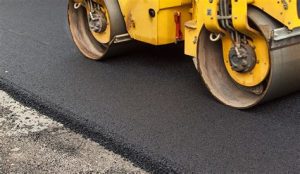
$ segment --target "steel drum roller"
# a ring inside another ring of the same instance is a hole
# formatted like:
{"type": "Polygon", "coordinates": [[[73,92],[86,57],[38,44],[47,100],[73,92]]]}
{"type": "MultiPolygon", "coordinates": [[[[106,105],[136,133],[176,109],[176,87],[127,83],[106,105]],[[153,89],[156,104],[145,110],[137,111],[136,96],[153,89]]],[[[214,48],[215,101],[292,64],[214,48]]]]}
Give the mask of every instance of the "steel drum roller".
{"type": "MultiPolygon", "coordinates": [[[[225,67],[222,52],[222,44],[220,43],[211,42],[209,38],[209,32],[205,29],[202,30],[199,38],[198,58],[197,65],[203,79],[208,88],[217,99],[223,103],[232,107],[243,109],[251,107],[259,103],[263,102],[286,95],[290,93],[298,91],[300,88],[300,56],[299,52],[300,48],[300,42],[293,43],[289,44],[289,41],[285,41],[285,46],[276,48],[276,44],[281,45],[272,40],[268,40],[270,37],[270,31],[278,27],[275,21],[257,9],[251,8],[248,14],[251,21],[253,21],[256,26],[264,35],[269,44],[270,58],[271,67],[269,75],[263,83],[264,88],[262,93],[259,95],[250,92],[243,87],[237,84],[229,75],[225,67]],[[268,26],[268,31],[266,31],[266,26],[268,26]]],[[[295,38],[291,39],[295,41],[295,38]]],[[[300,41],[299,37],[297,41],[300,41]]]]}

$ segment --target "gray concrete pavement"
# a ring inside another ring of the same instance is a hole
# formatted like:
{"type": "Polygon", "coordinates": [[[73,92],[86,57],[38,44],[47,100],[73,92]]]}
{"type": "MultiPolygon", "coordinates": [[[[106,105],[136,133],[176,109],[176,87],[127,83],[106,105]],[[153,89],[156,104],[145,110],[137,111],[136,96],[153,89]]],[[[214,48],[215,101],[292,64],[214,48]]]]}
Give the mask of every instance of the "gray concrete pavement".
{"type": "Polygon", "coordinates": [[[74,132],[60,124],[30,108],[24,106],[10,97],[4,92],[0,90],[0,173],[29,173],[33,174],[50,173],[85,173],[122,174],[126,173],[131,174],[144,174],[146,172],[136,167],[130,162],[120,156],[113,153],[107,150],[102,146],[74,132]]]}

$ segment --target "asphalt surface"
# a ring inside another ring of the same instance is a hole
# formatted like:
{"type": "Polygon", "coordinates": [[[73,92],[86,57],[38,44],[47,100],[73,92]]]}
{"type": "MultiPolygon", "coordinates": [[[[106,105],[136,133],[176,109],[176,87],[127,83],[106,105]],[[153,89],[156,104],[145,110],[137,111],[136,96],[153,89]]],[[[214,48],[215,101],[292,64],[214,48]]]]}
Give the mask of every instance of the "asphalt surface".
{"type": "Polygon", "coordinates": [[[133,53],[109,59],[103,62],[95,62],[84,59],[71,41],[67,27],[66,14],[66,1],[56,0],[0,0],[0,70],[1,88],[7,91],[17,99],[49,115],[74,129],[94,139],[107,148],[124,156],[148,171],[156,172],[215,173],[296,173],[300,171],[300,92],[259,106],[250,110],[242,111],[229,108],[217,102],[206,90],[190,59],[173,47],[137,49],[133,53]]]}

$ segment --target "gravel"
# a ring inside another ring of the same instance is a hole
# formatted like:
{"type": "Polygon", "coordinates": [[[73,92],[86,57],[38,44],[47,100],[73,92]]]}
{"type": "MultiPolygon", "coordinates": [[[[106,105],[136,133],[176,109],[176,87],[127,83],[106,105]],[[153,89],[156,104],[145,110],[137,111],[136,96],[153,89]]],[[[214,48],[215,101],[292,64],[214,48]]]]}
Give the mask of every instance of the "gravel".
{"type": "Polygon", "coordinates": [[[120,156],[109,151],[95,142],[85,138],[81,135],[74,132],[69,129],[32,109],[24,106],[18,102],[14,100],[4,92],[0,90],[0,173],[87,173],[118,173],[141,174],[146,172],[135,166],[130,162],[120,156]]]}

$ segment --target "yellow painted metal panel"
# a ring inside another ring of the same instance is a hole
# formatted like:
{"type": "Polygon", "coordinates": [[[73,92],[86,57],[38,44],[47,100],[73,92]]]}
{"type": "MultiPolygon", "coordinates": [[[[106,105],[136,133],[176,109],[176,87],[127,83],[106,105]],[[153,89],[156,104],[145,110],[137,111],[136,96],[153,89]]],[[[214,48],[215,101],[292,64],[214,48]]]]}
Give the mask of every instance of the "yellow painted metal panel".
{"type": "Polygon", "coordinates": [[[173,7],[185,5],[193,3],[192,2],[192,0],[160,0],[159,3],[160,10],[161,9],[173,7]]]}
{"type": "Polygon", "coordinates": [[[185,54],[194,57],[196,57],[197,53],[198,38],[200,30],[197,29],[197,22],[196,20],[192,20],[186,23],[185,34],[185,51],[184,49],[185,54]]]}
{"type": "Polygon", "coordinates": [[[132,38],[137,40],[155,45],[162,45],[176,42],[176,25],[174,17],[176,11],[181,13],[181,29],[184,33],[184,23],[187,21],[192,19],[192,14],[190,13],[191,3],[192,0],[135,0],[119,0],[122,12],[124,16],[128,32],[132,38]],[[155,17],[151,17],[149,14],[149,9],[153,9],[155,12],[155,17]]]}
{"type": "Polygon", "coordinates": [[[192,20],[185,23],[185,54],[190,56],[195,57],[197,56],[198,38],[199,34],[201,30],[204,25],[203,4],[199,4],[204,2],[202,0],[201,2],[198,0],[193,0],[192,2],[193,8],[192,6],[192,11],[193,15],[192,20]]]}
{"type": "Polygon", "coordinates": [[[176,12],[180,12],[181,14],[181,30],[183,33],[184,36],[184,25],[186,21],[191,20],[191,15],[189,12],[190,7],[188,6],[181,6],[183,7],[167,8],[169,9],[160,10],[158,13],[158,22],[157,20],[158,36],[157,45],[161,45],[165,44],[174,43],[176,42],[176,25],[175,21],[174,16],[176,12]]]}
{"type": "MultiPolygon", "coordinates": [[[[194,44],[195,40],[204,24],[208,28],[212,31],[217,32],[223,32],[218,23],[217,19],[208,15],[208,13],[212,13],[213,17],[217,12],[218,0],[214,1],[210,4],[208,0],[203,1],[201,0],[118,0],[125,19],[128,31],[131,37],[137,40],[156,45],[161,45],[175,42],[175,30],[174,13],[179,10],[182,14],[182,20],[181,29],[184,35],[184,38],[189,40],[185,42],[185,52],[189,55],[195,56],[197,51],[194,44]],[[194,19],[197,25],[196,29],[184,28],[185,23],[194,19]],[[153,18],[150,17],[148,12],[150,8],[156,11],[156,16],[153,18]],[[193,13],[193,18],[191,14],[191,13],[193,13]]],[[[297,0],[280,0],[276,1],[272,0],[248,0],[246,2],[259,8],[267,13],[289,28],[292,29],[300,27],[300,21],[298,17],[297,6],[297,0]]]]}
{"type": "Polygon", "coordinates": [[[300,20],[298,16],[297,7],[297,0],[255,0],[253,4],[267,13],[282,23],[290,29],[294,29],[295,28],[300,27],[300,20]]]}
{"type": "Polygon", "coordinates": [[[202,13],[205,25],[206,28],[212,32],[217,33],[224,33],[225,31],[219,26],[219,22],[217,17],[218,15],[219,3],[220,2],[215,0],[215,1],[210,2],[208,1],[204,1],[201,6],[203,9],[199,12],[202,13]]]}

